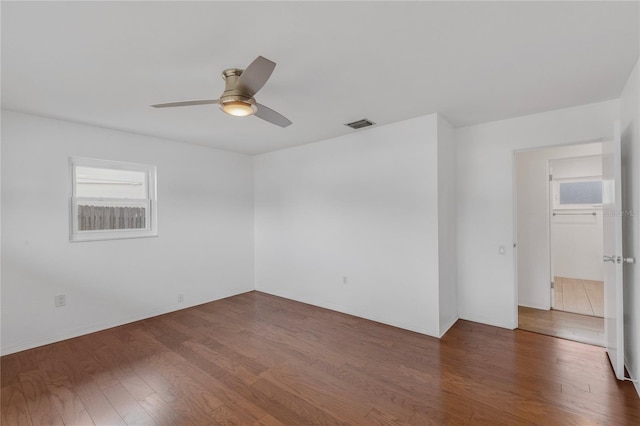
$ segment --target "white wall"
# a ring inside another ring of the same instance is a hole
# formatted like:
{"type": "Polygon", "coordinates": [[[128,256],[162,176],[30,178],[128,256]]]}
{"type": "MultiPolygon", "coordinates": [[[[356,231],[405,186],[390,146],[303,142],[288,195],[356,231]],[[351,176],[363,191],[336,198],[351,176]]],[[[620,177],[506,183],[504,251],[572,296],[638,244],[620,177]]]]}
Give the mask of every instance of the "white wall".
{"type": "Polygon", "coordinates": [[[370,128],[345,136],[303,146],[255,156],[256,289],[265,292],[347,313],[439,337],[438,184],[438,118],[435,114],[390,125],[370,128]]]}
{"type": "Polygon", "coordinates": [[[439,300],[440,336],[444,335],[447,330],[458,320],[456,274],[456,216],[455,183],[456,176],[455,163],[455,142],[454,129],[442,116],[438,116],[437,130],[438,136],[438,204],[439,278],[439,300]]]}
{"type": "MultiPolygon", "coordinates": [[[[595,143],[576,145],[519,151],[515,155],[516,181],[517,251],[518,249],[517,264],[518,304],[539,309],[550,309],[550,292],[551,266],[549,216],[550,207],[549,196],[549,160],[582,156],[601,155],[601,143],[595,143]]],[[[601,255],[597,265],[602,269],[601,255]]],[[[600,249],[602,245],[602,235],[600,231],[600,249]]],[[[561,176],[563,171],[557,171],[561,176]]]]}
{"type": "Polygon", "coordinates": [[[253,290],[253,178],[251,157],[190,145],[56,120],[2,111],[2,354],[9,353],[243,292],[253,290]],[[159,238],[70,243],[69,238],[68,191],[69,183],[68,156],[75,156],[153,164],[158,167],[158,210],[159,238]],[[54,308],[54,294],[66,293],[67,307],[54,308]],[[185,303],[177,304],[177,293],[184,293],[185,303]]]}
{"type": "MultiPolygon", "coordinates": [[[[552,276],[573,278],[598,281],[603,281],[604,277],[603,246],[603,214],[601,206],[584,206],[588,209],[574,209],[558,211],[558,215],[552,217],[551,230],[552,276]],[[583,213],[595,213],[595,216],[585,215],[583,213]],[[578,213],[583,215],[574,215],[570,213],[578,213]]],[[[563,179],[590,178],[601,179],[602,171],[602,155],[596,155],[587,157],[560,159],[556,159],[551,162],[551,167],[554,180],[556,184],[563,179]]],[[[558,196],[556,188],[554,196],[558,196]]]]}
{"type": "Polygon", "coordinates": [[[602,174],[602,155],[601,157],[602,146],[599,142],[594,144],[585,144],[554,148],[550,149],[555,152],[561,152],[565,148],[572,149],[572,152],[579,155],[575,158],[566,158],[555,156],[550,158],[552,161],[551,167],[554,180],[559,180],[579,178],[601,178],[602,174]]]}
{"type": "Polygon", "coordinates": [[[460,318],[510,328],[517,327],[517,305],[514,269],[514,253],[512,247],[514,240],[514,152],[523,149],[559,145],[607,138],[612,136],[613,123],[619,116],[619,104],[617,100],[604,102],[456,129],[457,169],[457,198],[458,308],[460,318]],[[508,249],[505,255],[499,255],[498,248],[502,244],[508,249]]]}
{"type": "MultiPolygon", "coordinates": [[[[620,100],[621,110],[622,143],[623,171],[623,210],[627,213],[623,217],[623,233],[626,237],[623,241],[624,257],[636,257],[636,265],[624,264],[624,312],[625,344],[625,364],[632,378],[640,379],[640,250],[640,105],[640,60],[635,66],[625,86],[620,100]]],[[[636,389],[640,395],[640,385],[635,382],[636,389]]]]}

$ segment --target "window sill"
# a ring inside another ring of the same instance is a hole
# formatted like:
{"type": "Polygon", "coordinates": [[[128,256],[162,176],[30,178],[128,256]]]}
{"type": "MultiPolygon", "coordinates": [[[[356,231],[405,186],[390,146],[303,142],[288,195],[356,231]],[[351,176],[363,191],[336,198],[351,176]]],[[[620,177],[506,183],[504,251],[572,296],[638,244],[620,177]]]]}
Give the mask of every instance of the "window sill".
{"type": "Polygon", "coordinates": [[[89,242],[109,240],[135,239],[146,238],[154,238],[159,236],[157,232],[147,232],[143,233],[137,232],[133,232],[129,233],[126,232],[122,233],[110,233],[107,235],[98,235],[94,234],[88,235],[89,234],[74,235],[70,236],[69,241],[73,243],[80,242],[89,242]]]}

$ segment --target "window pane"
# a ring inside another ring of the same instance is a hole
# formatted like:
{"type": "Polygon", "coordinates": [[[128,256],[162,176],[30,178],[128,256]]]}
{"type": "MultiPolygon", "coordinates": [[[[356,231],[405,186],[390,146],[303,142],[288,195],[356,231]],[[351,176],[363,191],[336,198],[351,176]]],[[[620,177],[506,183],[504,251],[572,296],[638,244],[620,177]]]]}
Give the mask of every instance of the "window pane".
{"type": "Polygon", "coordinates": [[[137,205],[128,206],[122,205],[110,205],[106,202],[86,202],[78,204],[77,209],[78,231],[85,231],[127,229],[146,229],[146,207],[137,205]]]}
{"type": "Polygon", "coordinates": [[[91,167],[78,166],[76,169],[76,197],[109,198],[121,198],[143,199],[147,198],[146,176],[146,172],[125,170],[97,168],[91,167]]]}
{"type": "Polygon", "coordinates": [[[560,204],[602,204],[602,181],[589,181],[587,182],[576,182],[560,183],[559,190],[559,198],[560,204]]]}
{"type": "Polygon", "coordinates": [[[151,165],[85,158],[70,158],[72,192],[70,202],[70,241],[91,241],[117,239],[151,237],[157,236],[156,189],[156,167],[151,165]]]}

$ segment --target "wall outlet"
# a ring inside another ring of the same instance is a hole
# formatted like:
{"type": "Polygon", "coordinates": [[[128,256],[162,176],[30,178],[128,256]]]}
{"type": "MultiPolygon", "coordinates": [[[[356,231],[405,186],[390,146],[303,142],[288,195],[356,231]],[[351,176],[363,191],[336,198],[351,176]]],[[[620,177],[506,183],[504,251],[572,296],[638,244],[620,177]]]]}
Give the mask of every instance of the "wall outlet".
{"type": "Polygon", "coordinates": [[[59,294],[54,297],[55,307],[61,307],[66,306],[66,295],[64,294],[59,294]]]}
{"type": "Polygon", "coordinates": [[[178,303],[183,303],[184,301],[184,294],[180,293],[179,295],[178,293],[178,303]]]}
{"type": "Polygon", "coordinates": [[[347,276],[343,276],[343,280],[342,280],[344,285],[348,285],[348,278],[347,276]]]}

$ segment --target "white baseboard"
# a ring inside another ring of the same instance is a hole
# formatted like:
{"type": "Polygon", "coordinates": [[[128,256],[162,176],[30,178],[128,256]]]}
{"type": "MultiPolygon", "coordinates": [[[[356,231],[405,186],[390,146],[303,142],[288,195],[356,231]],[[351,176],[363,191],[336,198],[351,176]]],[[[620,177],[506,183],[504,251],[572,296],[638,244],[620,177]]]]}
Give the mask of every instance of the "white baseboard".
{"type": "Polygon", "coordinates": [[[399,328],[423,334],[431,337],[440,338],[437,332],[420,327],[411,324],[407,324],[391,320],[378,314],[364,311],[360,311],[349,309],[343,306],[330,302],[322,302],[306,300],[306,299],[286,294],[282,294],[275,292],[262,289],[256,289],[256,291],[303,303],[314,306],[342,313],[377,322],[399,328]]]}
{"type": "Polygon", "coordinates": [[[508,324],[505,322],[497,321],[492,318],[487,317],[480,315],[471,315],[463,313],[459,313],[459,319],[478,323],[497,327],[513,330],[517,328],[517,318],[516,320],[516,324],[508,324]]]}
{"type": "Polygon", "coordinates": [[[518,306],[541,310],[547,310],[545,311],[551,310],[551,307],[549,306],[536,306],[528,304],[523,303],[519,303],[518,306]]]}
{"type": "Polygon", "coordinates": [[[636,380],[632,382],[639,397],[640,399],[640,384],[637,380],[639,380],[638,377],[630,366],[630,364],[625,358],[625,367],[627,370],[631,379],[636,380]]]}
{"type": "Polygon", "coordinates": [[[58,342],[119,326],[146,319],[160,315],[185,309],[202,304],[211,302],[247,292],[251,290],[235,293],[209,300],[198,301],[188,305],[178,305],[174,304],[160,307],[145,312],[140,314],[127,317],[114,321],[102,323],[98,323],[69,330],[57,335],[44,336],[25,340],[7,347],[2,347],[0,354],[2,356],[58,342]]]}
{"type": "Polygon", "coordinates": [[[442,338],[447,332],[458,320],[458,316],[454,316],[447,321],[443,324],[440,325],[440,336],[438,337],[442,338]]]}

